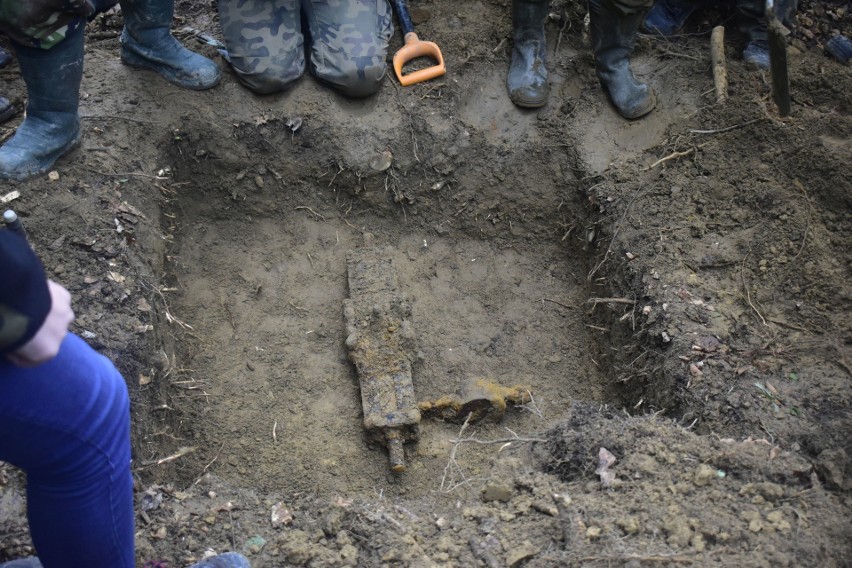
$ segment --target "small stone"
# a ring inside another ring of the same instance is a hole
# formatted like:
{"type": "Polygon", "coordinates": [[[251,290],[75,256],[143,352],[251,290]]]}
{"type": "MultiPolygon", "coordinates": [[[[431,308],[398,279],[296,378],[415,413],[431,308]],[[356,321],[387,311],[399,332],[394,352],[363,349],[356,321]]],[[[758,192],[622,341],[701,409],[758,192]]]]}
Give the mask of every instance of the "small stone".
{"type": "Polygon", "coordinates": [[[625,255],[628,260],[634,260],[636,257],[636,255],[630,252],[627,252],[625,255]]]}
{"type": "Polygon", "coordinates": [[[707,485],[717,478],[716,469],[706,464],[700,464],[693,474],[693,481],[695,485],[702,487],[707,485]]]}
{"type": "Polygon", "coordinates": [[[589,526],[586,531],[586,537],[591,540],[597,539],[602,533],[602,528],[595,526],[589,526]]]}
{"type": "Polygon", "coordinates": [[[512,497],[512,488],[504,484],[487,484],[482,491],[482,500],[486,502],[491,502],[495,501],[508,502],[512,497]]]}
{"type": "Polygon", "coordinates": [[[54,171],[49,172],[48,177],[51,181],[57,181],[61,178],[59,172],[54,170],[54,171]]]}
{"type": "Polygon", "coordinates": [[[629,516],[618,519],[614,523],[621,528],[626,534],[635,534],[639,532],[640,525],[638,519],[635,517],[629,516]]]}
{"type": "Polygon", "coordinates": [[[387,170],[391,165],[393,161],[393,154],[388,150],[386,150],[373,157],[370,162],[370,168],[377,172],[381,172],[387,170]]]}
{"type": "Polygon", "coordinates": [[[525,541],[519,546],[509,551],[506,557],[506,563],[509,568],[514,568],[523,564],[536,555],[540,551],[529,541],[525,541]]]}

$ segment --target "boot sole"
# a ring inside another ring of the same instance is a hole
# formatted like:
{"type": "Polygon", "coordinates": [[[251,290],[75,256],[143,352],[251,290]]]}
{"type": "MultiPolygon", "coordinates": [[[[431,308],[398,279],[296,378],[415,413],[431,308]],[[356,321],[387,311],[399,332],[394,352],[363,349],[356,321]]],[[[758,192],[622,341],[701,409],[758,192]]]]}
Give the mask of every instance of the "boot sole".
{"type": "Polygon", "coordinates": [[[528,108],[532,109],[544,107],[547,101],[547,98],[545,98],[538,100],[521,99],[515,98],[509,97],[515,105],[522,108],[528,108]]]}
{"type": "Polygon", "coordinates": [[[612,105],[623,118],[630,120],[634,120],[645,116],[655,109],[657,103],[655,94],[651,92],[648,104],[635,112],[630,114],[627,114],[621,111],[618,106],[614,104],[610,96],[610,101],[612,105]]]}
{"type": "Polygon", "coordinates": [[[82,138],[82,134],[79,130],[74,139],[69,142],[59,150],[59,154],[55,160],[50,164],[42,168],[19,174],[7,174],[0,171],[0,179],[18,181],[24,181],[48,172],[54,167],[57,161],[75,149],[80,145],[82,138]]]}
{"type": "Polygon", "coordinates": [[[136,68],[147,69],[155,72],[168,82],[179,87],[199,91],[207,90],[218,85],[221,79],[221,72],[215,81],[209,85],[193,84],[181,81],[176,74],[167,71],[165,66],[155,65],[148,60],[136,54],[122,46],[120,58],[122,62],[127,65],[136,68]]]}

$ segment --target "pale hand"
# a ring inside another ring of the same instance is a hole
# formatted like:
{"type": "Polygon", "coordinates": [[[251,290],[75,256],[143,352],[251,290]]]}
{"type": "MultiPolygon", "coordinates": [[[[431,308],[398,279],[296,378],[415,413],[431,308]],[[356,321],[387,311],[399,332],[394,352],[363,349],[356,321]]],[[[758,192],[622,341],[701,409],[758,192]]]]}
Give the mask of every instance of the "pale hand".
{"type": "Polygon", "coordinates": [[[23,367],[31,367],[47,362],[58,354],[61,345],[75,316],[71,306],[71,297],[69,292],[59,284],[48,279],[48,287],[51,298],[51,308],[42,325],[32,339],[16,351],[6,356],[13,364],[23,367]]]}

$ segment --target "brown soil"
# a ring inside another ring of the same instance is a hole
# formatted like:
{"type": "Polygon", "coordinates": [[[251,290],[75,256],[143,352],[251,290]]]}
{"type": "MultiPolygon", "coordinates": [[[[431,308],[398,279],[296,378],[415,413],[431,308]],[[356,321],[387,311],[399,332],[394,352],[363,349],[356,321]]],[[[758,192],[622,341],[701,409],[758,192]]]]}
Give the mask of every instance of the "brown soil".
{"type": "MultiPolygon", "coordinates": [[[[517,110],[503,92],[511,34],[507,2],[435,0],[417,3],[419,34],[442,45],[450,72],[441,80],[403,89],[389,78],[376,98],[346,101],[306,77],[284,95],[258,98],[245,91],[229,72],[219,88],[201,93],[180,91],[150,73],[126,68],[117,60],[118,15],[103,16],[90,25],[81,111],[85,130],[83,147],[57,163],[58,177],[5,186],[23,195],[11,204],[23,218],[49,273],[73,292],[78,318],[73,329],[118,364],[132,390],[139,564],[159,559],[181,567],[211,550],[243,550],[256,566],[675,566],[848,566],[852,551],[849,511],[852,484],[850,392],[850,181],[852,177],[852,74],[825,56],[820,47],[833,28],[849,33],[849,16],[835,3],[804,3],[790,53],[794,114],[782,120],[772,105],[768,75],[743,68],[735,35],[728,42],[730,99],[715,104],[705,23],[676,41],[640,38],[633,69],[658,92],[658,108],[642,121],[624,122],[609,106],[595,78],[576,5],[556,7],[548,27],[553,91],[548,106],[535,112],[517,110]],[[419,401],[453,394],[470,377],[528,386],[534,400],[494,420],[471,424],[423,419],[419,443],[407,445],[408,472],[389,473],[386,452],[364,433],[357,377],[345,347],[346,252],[367,243],[391,247],[403,292],[410,298],[419,353],[413,380],[419,401]],[[615,456],[615,464],[600,470],[601,447],[615,456]],[[378,157],[392,153],[392,167],[378,172],[378,157]]],[[[0,560],[30,553],[19,473],[2,465],[0,479],[0,560]]],[[[217,36],[217,23],[209,2],[178,2],[181,23],[217,36]]],[[[25,91],[14,69],[3,71],[7,96],[21,104],[25,91]]],[[[184,41],[215,56],[184,32],[184,41]]]]}

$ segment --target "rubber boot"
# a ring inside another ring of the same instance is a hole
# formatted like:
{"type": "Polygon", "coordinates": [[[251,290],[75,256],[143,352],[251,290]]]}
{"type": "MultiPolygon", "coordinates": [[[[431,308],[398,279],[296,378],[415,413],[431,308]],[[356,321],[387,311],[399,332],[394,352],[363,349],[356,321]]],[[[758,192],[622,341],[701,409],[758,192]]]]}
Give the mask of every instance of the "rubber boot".
{"type": "Polygon", "coordinates": [[[636,34],[643,17],[643,13],[622,14],[607,0],[589,0],[591,39],[596,67],[596,74],[618,112],[625,118],[636,119],[649,113],[656,106],[656,100],[653,92],[648,85],[637,82],[630,68],[629,58],[634,48],[636,34]]]}
{"type": "Polygon", "coordinates": [[[0,148],[0,179],[11,179],[21,181],[49,170],[59,158],[78,145],[80,140],[80,123],[78,113],[78,99],[83,70],[84,35],[82,26],[49,50],[20,46],[16,47],[20,70],[27,87],[26,116],[13,137],[0,148]]]}
{"type": "Polygon", "coordinates": [[[708,0],[658,0],[648,13],[643,22],[643,28],[650,33],[655,33],[664,36],[672,36],[682,29],[689,17],[696,11],[713,3],[708,0]]]}
{"type": "Polygon", "coordinates": [[[174,6],[174,0],[119,0],[126,24],[120,38],[122,62],[131,66],[149,68],[159,73],[164,79],[178,86],[195,90],[204,90],[214,87],[222,77],[218,65],[209,59],[185,48],[170,32],[174,6]]]}
{"type": "Polygon", "coordinates": [[[847,37],[841,34],[834,36],[825,43],[825,51],[834,57],[838,61],[844,65],[852,59],[852,41],[847,37]]]}
{"type": "Polygon", "coordinates": [[[549,9],[549,0],[513,0],[512,6],[514,46],[507,81],[509,96],[513,103],[520,107],[529,108],[540,108],[546,103],[549,92],[549,86],[547,81],[545,23],[549,9]]]}
{"type": "Polygon", "coordinates": [[[214,556],[192,566],[189,568],[251,568],[248,559],[239,553],[230,552],[214,556]]]}
{"type": "Polygon", "coordinates": [[[42,568],[42,565],[36,556],[31,558],[27,558],[8,562],[0,564],[0,568],[42,568]]]}
{"type": "Polygon", "coordinates": [[[765,13],[765,3],[760,0],[737,0],[736,9],[740,31],[748,38],[748,43],[743,52],[743,60],[749,66],[758,69],[768,69],[770,65],[768,46],[768,32],[765,13]]]}

